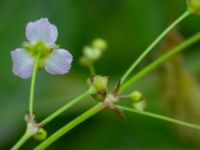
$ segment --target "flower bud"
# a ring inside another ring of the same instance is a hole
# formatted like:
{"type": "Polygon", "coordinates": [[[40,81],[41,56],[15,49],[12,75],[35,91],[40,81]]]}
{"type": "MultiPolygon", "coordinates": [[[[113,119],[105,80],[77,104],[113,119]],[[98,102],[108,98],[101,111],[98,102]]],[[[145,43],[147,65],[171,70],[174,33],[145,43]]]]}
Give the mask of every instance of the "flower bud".
{"type": "Polygon", "coordinates": [[[191,13],[195,13],[200,15],[200,0],[187,0],[188,8],[188,9],[191,13]]]}
{"type": "Polygon", "coordinates": [[[107,89],[108,81],[108,77],[106,76],[100,76],[99,75],[92,77],[92,78],[90,82],[90,87],[94,92],[95,93],[103,91],[106,91],[107,89]]]}
{"type": "Polygon", "coordinates": [[[133,91],[130,95],[131,100],[135,101],[133,102],[138,102],[142,100],[143,98],[143,96],[141,92],[137,91],[133,91]]]}
{"type": "Polygon", "coordinates": [[[47,132],[42,128],[40,128],[38,132],[33,136],[35,140],[41,141],[45,139],[46,139],[47,135],[47,132]]]}
{"type": "Polygon", "coordinates": [[[89,87],[91,94],[93,97],[95,99],[99,101],[104,101],[107,95],[107,89],[108,81],[108,77],[106,76],[102,76],[96,75],[98,76],[95,76],[91,78],[88,80],[87,81],[87,85],[89,85],[89,87]]]}
{"type": "Polygon", "coordinates": [[[89,60],[87,61],[95,61],[99,59],[101,57],[102,53],[100,49],[96,48],[92,48],[88,46],[84,47],[83,53],[85,58],[89,60]]]}
{"type": "Polygon", "coordinates": [[[132,107],[136,109],[136,110],[143,111],[144,110],[146,106],[146,103],[143,99],[142,101],[136,102],[132,104],[132,107]]]}
{"type": "Polygon", "coordinates": [[[103,51],[105,51],[107,47],[107,45],[106,41],[100,38],[96,39],[92,42],[92,47],[99,49],[103,51]]]}

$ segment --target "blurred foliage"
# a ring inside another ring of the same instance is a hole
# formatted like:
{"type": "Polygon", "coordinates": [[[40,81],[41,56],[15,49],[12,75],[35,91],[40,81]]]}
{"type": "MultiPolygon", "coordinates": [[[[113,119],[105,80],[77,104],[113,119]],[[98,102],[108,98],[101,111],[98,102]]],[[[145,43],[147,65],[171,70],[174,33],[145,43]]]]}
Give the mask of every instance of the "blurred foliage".
{"type": "MultiPolygon", "coordinates": [[[[162,65],[160,73],[161,87],[161,91],[164,101],[164,105],[166,106],[166,110],[171,116],[184,121],[193,123],[198,124],[200,124],[199,106],[200,100],[200,87],[197,81],[196,80],[188,70],[188,69],[184,67],[183,61],[181,55],[180,54],[170,59],[164,63],[162,65]]],[[[195,130],[188,128],[187,128],[180,126],[175,126],[175,128],[181,139],[188,143],[192,143],[197,146],[199,147],[200,133],[195,130]]],[[[168,51],[173,47],[178,44],[182,41],[182,36],[175,30],[172,32],[167,36],[162,48],[162,52],[164,53],[168,51]]]]}
{"type": "MultiPolygon", "coordinates": [[[[89,74],[86,70],[81,68],[78,63],[78,59],[82,53],[82,48],[95,38],[104,38],[108,43],[108,50],[105,55],[96,65],[99,74],[106,75],[110,75],[111,79],[110,86],[113,86],[119,78],[132,62],[142,51],[172,20],[181,14],[186,7],[185,0],[113,0],[86,0],[82,1],[78,0],[0,0],[0,44],[1,42],[0,68],[0,149],[9,149],[24,132],[25,126],[23,117],[25,112],[27,111],[30,81],[17,78],[12,73],[11,66],[10,51],[21,46],[21,43],[26,40],[24,34],[26,23],[44,17],[48,17],[50,21],[58,27],[59,33],[58,44],[67,49],[73,54],[74,58],[73,66],[71,72],[65,76],[50,76],[44,71],[39,72],[36,84],[35,111],[38,120],[42,120],[46,116],[86,89],[85,85],[85,81],[89,74]]],[[[165,122],[160,121],[145,117],[127,113],[128,124],[124,124],[115,114],[110,111],[104,111],[79,126],[53,144],[49,149],[79,149],[96,150],[105,149],[114,150],[121,149],[126,150],[135,148],[140,150],[161,149],[189,150],[194,149],[193,145],[181,141],[165,122]]],[[[154,112],[165,114],[163,107],[167,107],[160,104],[158,81],[157,75],[149,75],[132,88],[142,91],[147,99],[148,110],[154,112]],[[146,86],[147,84],[152,86],[146,86]]],[[[46,128],[49,135],[95,103],[90,97],[51,123],[46,128]]],[[[195,73],[200,78],[199,59],[200,54],[198,50],[200,44],[196,44],[188,51],[184,53],[187,61],[184,62],[191,72],[195,73]]],[[[180,24],[180,31],[185,38],[199,31],[200,23],[200,18],[197,16],[192,16],[180,24]]],[[[155,55],[158,56],[158,51],[155,50],[143,63],[141,67],[148,63],[153,59],[155,55]]],[[[23,148],[28,149],[38,143],[31,139],[23,148]]]]}

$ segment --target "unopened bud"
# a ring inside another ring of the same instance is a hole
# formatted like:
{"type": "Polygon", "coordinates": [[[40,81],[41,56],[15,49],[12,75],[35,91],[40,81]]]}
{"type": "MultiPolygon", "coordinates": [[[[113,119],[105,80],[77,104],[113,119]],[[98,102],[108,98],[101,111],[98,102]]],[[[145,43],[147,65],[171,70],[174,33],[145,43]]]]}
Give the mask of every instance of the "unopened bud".
{"type": "Polygon", "coordinates": [[[99,49],[103,51],[105,51],[107,47],[107,45],[106,41],[100,38],[96,39],[92,42],[92,47],[99,49]]]}
{"type": "Polygon", "coordinates": [[[97,76],[92,77],[90,84],[90,89],[91,87],[93,91],[96,92],[106,91],[107,89],[108,81],[108,77],[106,76],[101,76],[97,75],[97,76]]]}
{"type": "Polygon", "coordinates": [[[98,76],[95,76],[91,78],[88,80],[87,81],[87,85],[89,85],[89,89],[93,98],[99,101],[104,101],[107,95],[107,89],[108,81],[108,77],[106,76],[102,76],[96,75],[98,76]]]}
{"type": "Polygon", "coordinates": [[[46,139],[47,135],[47,132],[42,128],[40,128],[38,132],[33,136],[35,140],[41,141],[45,139],[46,139]]]}
{"type": "Polygon", "coordinates": [[[146,106],[146,103],[143,99],[142,101],[136,102],[132,104],[133,108],[138,109],[136,110],[143,111],[144,110],[146,106]]]}
{"type": "Polygon", "coordinates": [[[187,0],[188,8],[189,11],[193,13],[199,14],[200,16],[200,0],[187,0]]]}
{"type": "Polygon", "coordinates": [[[135,101],[133,102],[138,102],[142,100],[143,98],[143,96],[141,92],[137,91],[133,91],[130,95],[131,100],[135,101]]]}
{"type": "Polygon", "coordinates": [[[84,57],[90,61],[94,61],[98,60],[101,56],[102,54],[101,50],[97,48],[93,48],[86,46],[83,51],[84,57]]]}

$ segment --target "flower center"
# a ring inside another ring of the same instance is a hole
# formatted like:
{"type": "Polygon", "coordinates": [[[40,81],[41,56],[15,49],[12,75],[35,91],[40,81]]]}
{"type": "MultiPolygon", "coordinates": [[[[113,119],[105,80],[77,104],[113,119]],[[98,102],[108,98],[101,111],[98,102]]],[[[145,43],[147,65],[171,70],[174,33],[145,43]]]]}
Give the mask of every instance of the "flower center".
{"type": "Polygon", "coordinates": [[[43,59],[47,57],[52,52],[53,48],[54,47],[51,47],[47,46],[44,42],[40,41],[38,41],[38,42],[34,44],[30,43],[24,43],[23,46],[33,57],[37,57],[35,56],[40,55],[40,58],[43,59]]]}
{"type": "Polygon", "coordinates": [[[35,58],[39,55],[40,55],[39,66],[37,67],[42,68],[45,64],[46,60],[49,56],[53,50],[54,49],[59,47],[56,45],[49,46],[47,45],[42,41],[39,41],[33,44],[34,43],[31,43],[25,42],[23,45],[24,48],[29,52],[31,56],[35,58]]]}

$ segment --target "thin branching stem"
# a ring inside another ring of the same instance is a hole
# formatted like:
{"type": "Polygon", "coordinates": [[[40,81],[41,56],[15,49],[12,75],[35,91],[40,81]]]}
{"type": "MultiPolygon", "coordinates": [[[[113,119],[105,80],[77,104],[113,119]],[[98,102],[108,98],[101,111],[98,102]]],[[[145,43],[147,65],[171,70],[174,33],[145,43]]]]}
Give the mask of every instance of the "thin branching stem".
{"type": "Polygon", "coordinates": [[[100,103],[96,105],[91,108],[67,124],[58,130],[49,137],[43,142],[37,146],[34,150],[43,150],[45,149],[50,145],[57,140],[66,133],[68,132],[75,127],[81,123],[94,115],[105,108],[105,104],[104,106],[103,103],[100,103]]]}
{"type": "Polygon", "coordinates": [[[50,122],[51,121],[62,113],[76,104],[81,100],[86,97],[91,95],[91,93],[89,89],[88,91],[87,91],[83,93],[79,96],[72,100],[68,103],[63,106],[53,113],[46,118],[42,121],[41,122],[40,124],[43,126],[50,122]]]}
{"type": "Polygon", "coordinates": [[[165,54],[160,57],[156,60],[144,68],[135,75],[121,86],[120,88],[120,92],[122,92],[132,85],[137,81],[143,77],[145,75],[150,72],[164,62],[178,53],[183,50],[195,43],[199,41],[200,39],[200,32],[199,32],[188,39],[184,41],[174,48],[165,54]]]}
{"type": "Polygon", "coordinates": [[[157,114],[146,111],[140,111],[135,109],[122,106],[118,106],[120,105],[116,106],[120,109],[131,112],[146,116],[150,117],[155,118],[169,122],[177,124],[191,128],[195,129],[200,130],[200,126],[195,124],[190,123],[183,121],[171,118],[172,117],[168,117],[161,115],[157,114]]]}
{"type": "Polygon", "coordinates": [[[171,24],[153,41],[147,48],[147,49],[143,51],[143,52],[133,63],[130,67],[124,74],[121,79],[121,83],[123,83],[128,77],[131,73],[144,58],[158,43],[162,40],[165,35],[171,31],[174,27],[188,16],[189,16],[190,12],[188,10],[186,11],[171,24]]]}
{"type": "Polygon", "coordinates": [[[12,150],[18,150],[28,139],[32,136],[28,131],[27,129],[24,134],[18,141],[11,149],[12,150]]]}
{"type": "MultiPolygon", "coordinates": [[[[159,65],[179,52],[189,46],[200,40],[200,32],[190,38],[186,40],[176,47],[167,53],[162,56],[158,59],[145,68],[134,77],[122,86],[120,89],[121,92],[128,88],[130,86],[136,81],[138,80],[159,65]]],[[[38,146],[34,149],[37,150],[41,150],[46,148],[58,139],[63,135],[68,132],[75,127],[84,121],[100,111],[103,110],[102,104],[98,104],[92,108],[76,118],[57,131],[48,138],[38,146]]],[[[165,119],[166,121],[170,121],[176,123],[184,125],[191,128],[200,129],[200,127],[197,125],[192,125],[189,123],[184,122],[170,118],[163,118],[163,116],[158,115],[154,114],[147,112],[149,113],[145,113],[145,114],[155,118],[161,119],[165,119]]],[[[138,113],[140,112],[138,111],[137,111],[138,113]]]]}

